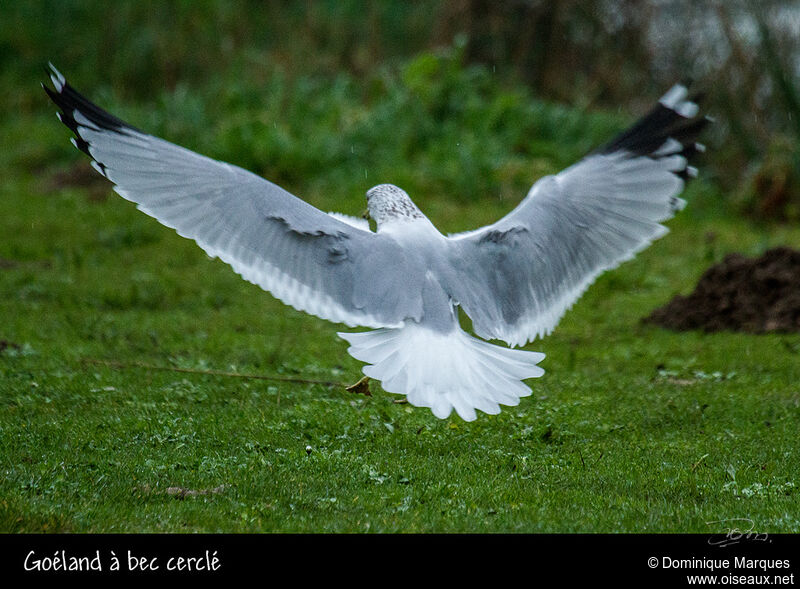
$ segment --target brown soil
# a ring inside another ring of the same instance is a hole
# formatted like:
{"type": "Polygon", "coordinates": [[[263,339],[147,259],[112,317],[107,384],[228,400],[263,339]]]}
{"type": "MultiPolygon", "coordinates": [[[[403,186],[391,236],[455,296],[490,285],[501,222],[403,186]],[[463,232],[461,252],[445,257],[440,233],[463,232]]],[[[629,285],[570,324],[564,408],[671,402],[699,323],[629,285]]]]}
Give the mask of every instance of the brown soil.
{"type": "Polygon", "coordinates": [[[112,185],[83,160],[81,160],[68,168],[59,170],[50,174],[47,180],[47,188],[52,191],[57,191],[64,188],[75,187],[84,188],[87,192],[87,197],[90,202],[104,202],[112,192],[112,185]]]}
{"type": "Polygon", "coordinates": [[[690,330],[703,330],[709,332],[727,330],[754,333],[800,331],[800,251],[784,248],[777,248],[767,251],[759,258],[747,258],[739,254],[728,255],[723,261],[709,268],[701,278],[693,292],[687,296],[677,296],[665,306],[657,309],[643,321],[679,331],[690,330]]]}

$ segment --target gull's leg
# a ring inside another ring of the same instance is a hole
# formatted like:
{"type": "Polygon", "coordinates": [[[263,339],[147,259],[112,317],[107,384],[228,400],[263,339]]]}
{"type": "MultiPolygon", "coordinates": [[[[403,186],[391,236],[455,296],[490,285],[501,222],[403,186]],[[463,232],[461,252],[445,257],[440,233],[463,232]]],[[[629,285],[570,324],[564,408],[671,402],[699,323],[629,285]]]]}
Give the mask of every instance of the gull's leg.
{"type": "Polygon", "coordinates": [[[353,384],[344,388],[349,392],[359,394],[363,394],[366,396],[372,396],[369,388],[369,384],[370,378],[367,376],[363,376],[360,380],[353,384]]]}

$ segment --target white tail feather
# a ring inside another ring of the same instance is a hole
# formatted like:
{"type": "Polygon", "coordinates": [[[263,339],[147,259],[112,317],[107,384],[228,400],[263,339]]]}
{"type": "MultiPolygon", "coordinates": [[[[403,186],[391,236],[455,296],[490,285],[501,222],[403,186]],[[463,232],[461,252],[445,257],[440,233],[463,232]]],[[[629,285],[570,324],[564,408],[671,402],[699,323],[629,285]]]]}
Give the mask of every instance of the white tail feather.
{"type": "Polygon", "coordinates": [[[453,409],[467,422],[476,419],[475,408],[492,415],[500,412],[499,404],[517,406],[520,397],[531,395],[530,388],[522,383],[522,379],[540,377],[545,371],[537,365],[546,356],[542,353],[508,349],[475,338],[458,328],[446,334],[436,332],[414,323],[409,322],[401,329],[380,329],[367,332],[337,334],[351,344],[348,351],[353,357],[369,364],[363,368],[364,374],[381,382],[383,388],[388,392],[406,395],[409,403],[416,406],[429,407],[438,418],[446,418],[453,409]]]}

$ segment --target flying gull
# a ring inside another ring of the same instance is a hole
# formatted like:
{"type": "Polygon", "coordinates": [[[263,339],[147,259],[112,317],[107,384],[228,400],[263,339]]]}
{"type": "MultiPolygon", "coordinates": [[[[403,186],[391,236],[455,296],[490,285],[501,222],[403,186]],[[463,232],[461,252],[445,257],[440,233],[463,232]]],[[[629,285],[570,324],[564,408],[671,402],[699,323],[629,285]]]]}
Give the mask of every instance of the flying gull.
{"type": "Polygon", "coordinates": [[[86,99],[51,65],[52,88],[44,87],[59,109],[58,118],[75,133],[74,145],[92,157],[92,167],[113,183],[115,191],[143,211],[230,265],[237,273],[292,307],[330,321],[373,330],[337,334],[349,343],[348,354],[368,364],[362,371],[389,392],[405,395],[411,405],[429,407],[437,418],[447,418],[453,409],[467,422],[476,419],[476,409],[491,415],[531,394],[523,380],[542,376],[542,353],[504,347],[482,340],[502,340],[514,348],[548,334],[599,274],[627,260],[668,231],[662,224],[686,204],[678,196],[688,178],[697,174],[689,159],[705,148],[695,140],[707,121],[682,85],[673,86],[646,116],[608,143],[556,175],[540,178],[514,210],[492,225],[450,237],[440,233],[403,190],[388,183],[375,186],[366,193],[368,212],[378,228],[373,232],[365,220],[319,210],[276,185],[241,168],[205,157],[130,126],[86,99]],[[471,318],[476,338],[460,328],[458,306],[471,318]]]}

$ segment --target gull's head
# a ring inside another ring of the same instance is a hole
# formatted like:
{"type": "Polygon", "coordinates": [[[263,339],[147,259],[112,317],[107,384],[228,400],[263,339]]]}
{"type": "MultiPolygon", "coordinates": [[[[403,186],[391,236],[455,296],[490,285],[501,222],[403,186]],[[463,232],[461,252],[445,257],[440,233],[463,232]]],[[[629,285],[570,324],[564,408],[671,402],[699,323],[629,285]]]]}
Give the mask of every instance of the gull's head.
{"type": "Polygon", "coordinates": [[[366,194],[368,211],[370,217],[375,220],[378,228],[387,223],[398,221],[407,221],[425,218],[419,209],[411,200],[408,194],[400,188],[391,184],[380,184],[368,190],[366,194]]]}

